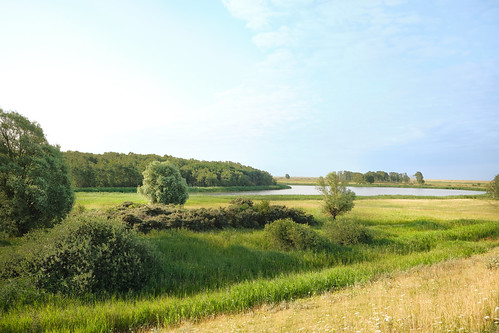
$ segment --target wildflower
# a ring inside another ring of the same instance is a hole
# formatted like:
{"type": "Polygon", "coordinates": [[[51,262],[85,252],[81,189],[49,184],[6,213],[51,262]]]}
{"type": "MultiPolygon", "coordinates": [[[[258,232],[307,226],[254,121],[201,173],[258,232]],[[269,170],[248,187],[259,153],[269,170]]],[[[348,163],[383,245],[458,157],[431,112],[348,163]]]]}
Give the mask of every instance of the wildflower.
{"type": "Polygon", "coordinates": [[[484,318],[485,320],[489,320],[490,318],[490,316],[485,316],[484,318]]]}

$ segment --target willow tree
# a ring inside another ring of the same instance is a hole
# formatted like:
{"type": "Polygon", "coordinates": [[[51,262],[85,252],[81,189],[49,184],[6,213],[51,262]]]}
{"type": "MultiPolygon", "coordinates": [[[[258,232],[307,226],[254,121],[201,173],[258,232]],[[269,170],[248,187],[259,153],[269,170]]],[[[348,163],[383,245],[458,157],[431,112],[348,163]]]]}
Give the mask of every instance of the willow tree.
{"type": "Polygon", "coordinates": [[[148,166],[143,173],[144,176],[143,185],[138,188],[138,193],[144,195],[152,203],[175,204],[184,204],[189,197],[187,184],[185,179],[181,175],[179,169],[173,164],[169,162],[161,162],[155,161],[148,165],[148,166]]]}
{"type": "Polygon", "coordinates": [[[319,177],[317,189],[321,192],[323,200],[323,207],[324,211],[332,216],[334,221],[337,216],[349,211],[354,207],[355,193],[347,188],[340,180],[339,176],[336,172],[332,172],[324,177],[319,177]]]}
{"type": "Polygon", "coordinates": [[[74,195],[69,174],[69,169],[58,147],[50,145],[47,141],[42,129],[38,124],[15,112],[5,112],[0,109],[0,229],[12,235],[21,236],[34,228],[51,227],[61,220],[71,211],[74,200],[74,195]]]}

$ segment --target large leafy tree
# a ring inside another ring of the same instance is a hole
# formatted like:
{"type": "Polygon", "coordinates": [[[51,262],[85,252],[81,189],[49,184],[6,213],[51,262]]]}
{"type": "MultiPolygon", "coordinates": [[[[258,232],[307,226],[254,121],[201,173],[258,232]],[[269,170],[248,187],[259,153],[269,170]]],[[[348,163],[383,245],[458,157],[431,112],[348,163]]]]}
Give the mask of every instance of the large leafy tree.
{"type": "Polygon", "coordinates": [[[143,173],[144,176],[143,185],[138,188],[138,192],[148,198],[151,203],[176,204],[184,204],[188,198],[188,189],[186,181],[182,177],[178,168],[173,164],[169,162],[163,162],[153,161],[146,169],[143,173]]]}
{"type": "Polygon", "coordinates": [[[319,177],[317,189],[322,193],[324,211],[332,216],[334,220],[339,215],[349,211],[354,207],[355,193],[344,186],[341,182],[339,175],[335,172],[331,172],[325,177],[319,177]]]}
{"type": "Polygon", "coordinates": [[[5,112],[0,109],[0,229],[12,235],[20,236],[35,228],[50,227],[61,220],[71,211],[74,199],[68,167],[58,147],[50,145],[47,141],[42,129],[36,122],[32,122],[25,117],[16,112],[5,112]]]}

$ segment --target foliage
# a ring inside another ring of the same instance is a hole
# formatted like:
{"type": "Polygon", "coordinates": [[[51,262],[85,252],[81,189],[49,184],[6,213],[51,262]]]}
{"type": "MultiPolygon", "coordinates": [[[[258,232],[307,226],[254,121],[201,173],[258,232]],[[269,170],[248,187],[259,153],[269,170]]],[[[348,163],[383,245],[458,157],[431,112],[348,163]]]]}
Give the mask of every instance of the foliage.
{"type": "Polygon", "coordinates": [[[327,248],[327,241],[316,232],[309,226],[296,223],[292,219],[288,218],[286,219],[279,219],[265,226],[264,232],[267,239],[273,246],[283,250],[305,250],[310,249],[317,250],[327,248]]]}
{"type": "Polygon", "coordinates": [[[424,184],[424,181],[422,173],[419,171],[417,171],[414,176],[416,179],[417,183],[421,185],[424,184]]]}
{"type": "Polygon", "coordinates": [[[334,221],[337,216],[349,211],[354,207],[355,193],[340,183],[340,178],[336,172],[331,172],[324,178],[319,176],[318,185],[318,190],[322,193],[324,211],[332,216],[334,221]]]}
{"type": "Polygon", "coordinates": [[[363,174],[359,172],[355,172],[349,171],[344,170],[337,173],[341,181],[347,182],[364,183],[369,183],[371,184],[375,182],[382,183],[408,183],[410,180],[409,176],[405,173],[390,172],[388,173],[384,171],[369,171],[363,174]]]}
{"type": "Polygon", "coordinates": [[[70,217],[49,231],[40,231],[27,235],[25,241],[17,250],[6,259],[2,260],[1,275],[2,280],[11,279],[30,279],[36,287],[52,293],[79,294],[102,292],[110,293],[141,289],[154,276],[155,268],[158,264],[158,260],[152,248],[134,232],[126,229],[121,223],[101,217],[89,215],[82,215],[70,217]]]}
{"type": "Polygon", "coordinates": [[[326,223],[324,227],[324,233],[326,237],[334,243],[341,245],[353,245],[361,243],[368,244],[373,241],[373,237],[371,233],[365,226],[361,224],[356,221],[351,221],[347,220],[343,221],[333,221],[326,223]]]}
{"type": "Polygon", "coordinates": [[[65,217],[71,210],[74,200],[74,196],[71,186],[68,167],[58,147],[48,144],[42,129],[38,124],[15,112],[5,112],[0,109],[0,219],[1,223],[0,228],[12,235],[22,235],[33,229],[43,227],[50,227],[65,217]]]}
{"type": "Polygon", "coordinates": [[[151,203],[174,204],[184,204],[189,197],[187,185],[185,179],[181,175],[177,167],[169,162],[163,162],[153,161],[146,169],[143,174],[144,178],[143,185],[138,188],[138,193],[144,195],[151,203]]]}
{"type": "Polygon", "coordinates": [[[495,199],[499,199],[499,174],[497,175],[496,175],[494,179],[490,182],[488,186],[487,191],[491,196],[491,197],[495,199]]]}
{"type": "Polygon", "coordinates": [[[152,154],[144,155],[131,153],[125,154],[110,152],[102,154],[83,153],[75,151],[69,151],[64,153],[71,170],[73,185],[77,187],[136,187],[142,185],[143,179],[143,172],[149,164],[155,161],[164,162],[168,161],[177,166],[189,186],[205,187],[214,186],[249,186],[274,185],[275,181],[269,173],[258,169],[232,162],[212,162],[177,158],[167,155],[161,156],[152,154]]]}
{"type": "Polygon", "coordinates": [[[129,227],[141,232],[147,233],[153,230],[158,230],[179,229],[181,228],[198,231],[219,230],[229,227],[234,228],[246,228],[255,229],[262,228],[267,224],[279,219],[291,218],[298,223],[303,224],[315,224],[316,222],[312,215],[305,214],[302,210],[290,208],[278,205],[270,205],[268,201],[263,201],[255,205],[250,199],[237,198],[233,200],[227,208],[209,209],[204,208],[194,209],[185,209],[177,206],[169,205],[143,205],[126,202],[110,210],[108,213],[110,217],[116,217],[122,221],[129,227]]]}

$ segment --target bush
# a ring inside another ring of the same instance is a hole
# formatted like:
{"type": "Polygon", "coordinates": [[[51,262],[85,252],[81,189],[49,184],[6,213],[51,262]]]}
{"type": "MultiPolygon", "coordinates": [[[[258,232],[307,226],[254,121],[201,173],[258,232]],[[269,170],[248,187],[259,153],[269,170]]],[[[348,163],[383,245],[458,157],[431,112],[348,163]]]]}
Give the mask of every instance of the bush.
{"type": "Polygon", "coordinates": [[[279,249],[286,250],[305,250],[309,249],[316,250],[327,248],[327,241],[313,230],[310,226],[299,224],[288,218],[286,219],[279,219],[265,226],[264,232],[266,238],[269,242],[271,244],[279,249]]]}
{"type": "Polygon", "coordinates": [[[263,201],[255,206],[251,200],[238,198],[232,201],[229,207],[216,209],[186,209],[172,205],[137,205],[130,202],[126,202],[112,209],[107,213],[110,218],[115,217],[122,221],[130,228],[146,233],[152,230],[160,230],[184,228],[196,231],[205,231],[229,227],[236,228],[262,228],[267,224],[279,219],[291,218],[296,222],[302,224],[315,224],[316,222],[312,215],[306,214],[302,211],[298,209],[294,209],[283,206],[275,206],[269,205],[268,201],[263,201]]]}
{"type": "Polygon", "coordinates": [[[325,236],[334,243],[342,245],[352,245],[360,243],[368,244],[372,242],[373,238],[371,234],[367,228],[363,225],[355,221],[345,220],[338,221],[334,220],[325,224],[324,229],[325,236]]]}
{"type": "Polygon", "coordinates": [[[155,267],[159,267],[158,258],[152,248],[134,232],[125,228],[122,224],[116,221],[109,221],[105,218],[88,215],[82,215],[69,218],[48,232],[41,231],[28,235],[24,243],[20,245],[17,252],[9,256],[10,260],[4,261],[1,268],[1,276],[4,281],[10,278],[27,278],[32,280],[37,287],[50,292],[68,294],[80,294],[100,292],[123,292],[142,289],[155,274],[155,267]]]}

